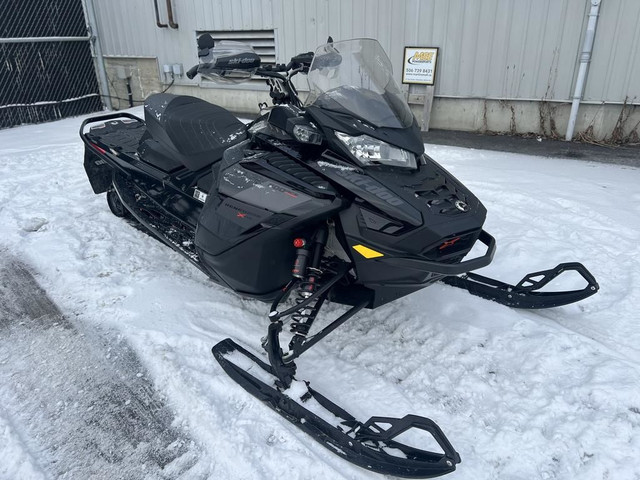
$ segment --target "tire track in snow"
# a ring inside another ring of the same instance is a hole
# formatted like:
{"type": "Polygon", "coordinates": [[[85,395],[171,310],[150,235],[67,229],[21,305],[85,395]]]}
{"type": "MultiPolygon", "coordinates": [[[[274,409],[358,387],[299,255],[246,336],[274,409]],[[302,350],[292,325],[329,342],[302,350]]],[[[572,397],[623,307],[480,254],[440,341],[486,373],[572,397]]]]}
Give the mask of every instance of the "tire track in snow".
{"type": "Polygon", "coordinates": [[[35,280],[27,268],[16,259],[8,258],[0,253],[0,305],[0,399],[4,410],[13,420],[14,440],[25,444],[23,449],[31,454],[32,467],[54,478],[166,479],[206,477],[198,461],[199,453],[193,442],[175,423],[174,415],[154,388],[135,354],[126,343],[112,336],[82,331],[66,319],[35,280]]]}

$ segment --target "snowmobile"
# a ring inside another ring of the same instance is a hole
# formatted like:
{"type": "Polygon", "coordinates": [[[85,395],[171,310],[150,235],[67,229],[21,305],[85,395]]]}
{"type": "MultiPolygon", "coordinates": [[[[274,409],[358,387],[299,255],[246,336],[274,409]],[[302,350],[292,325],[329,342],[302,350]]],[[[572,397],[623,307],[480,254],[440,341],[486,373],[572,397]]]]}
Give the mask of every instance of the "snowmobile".
{"type": "Polygon", "coordinates": [[[212,353],[226,373],[246,390],[342,458],[373,472],[413,478],[427,478],[453,472],[461,458],[435,421],[413,414],[402,418],[374,417],[362,422],[296,376],[296,359],[363,309],[374,309],[439,281],[514,308],[545,308],[563,305],[587,298],[599,289],[595,278],[580,263],[565,263],[548,270],[528,274],[515,286],[471,272],[491,263],[497,243],[483,228],[487,210],[474,194],[426,154],[417,123],[393,75],[390,60],[376,39],[360,39],[327,43],[315,51],[294,56],[289,63],[264,65],[250,46],[234,42],[216,43],[207,33],[198,38],[199,63],[186,74],[192,79],[198,74],[209,80],[238,82],[260,76],[266,80],[273,105],[261,104],[261,115],[246,125],[225,109],[193,97],[163,93],[150,96],[144,105],[144,120],[128,113],[111,113],[84,120],[79,133],[85,145],[84,166],[94,193],[105,193],[112,213],[126,218],[177,251],[217,283],[245,296],[271,303],[262,358],[228,338],[213,346],[212,353]],[[544,287],[566,271],[577,272],[586,281],[583,289],[550,292],[544,287]],[[431,435],[441,451],[431,451],[401,441],[400,435],[416,428],[431,435]],[[328,301],[347,306],[343,314],[313,326],[322,306],[328,301]],[[293,79],[298,74],[306,75],[310,90],[304,101],[293,79]],[[477,257],[465,258],[475,244],[485,245],[477,257]]]}

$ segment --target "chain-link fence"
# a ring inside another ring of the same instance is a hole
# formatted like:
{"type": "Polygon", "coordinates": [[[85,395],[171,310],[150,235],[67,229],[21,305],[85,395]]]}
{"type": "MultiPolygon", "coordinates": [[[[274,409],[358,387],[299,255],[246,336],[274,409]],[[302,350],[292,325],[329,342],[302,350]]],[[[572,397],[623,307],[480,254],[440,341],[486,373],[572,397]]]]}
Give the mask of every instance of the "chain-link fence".
{"type": "Polygon", "coordinates": [[[0,129],[27,123],[35,123],[88,113],[102,109],[101,102],[81,0],[2,0],[3,8],[0,17],[0,129]]]}

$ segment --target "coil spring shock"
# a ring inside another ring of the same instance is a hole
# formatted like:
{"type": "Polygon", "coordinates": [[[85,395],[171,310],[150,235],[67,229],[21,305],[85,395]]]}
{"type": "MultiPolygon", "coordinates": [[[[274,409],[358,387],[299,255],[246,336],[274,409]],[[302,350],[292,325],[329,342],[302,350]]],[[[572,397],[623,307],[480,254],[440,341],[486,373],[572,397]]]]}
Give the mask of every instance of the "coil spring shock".
{"type": "MultiPolygon", "coordinates": [[[[290,332],[300,335],[306,336],[316,315],[323,300],[319,298],[312,304],[301,308],[295,313],[291,315],[290,332]]],[[[309,275],[299,283],[296,293],[295,303],[300,304],[315,292],[320,285],[316,280],[320,275],[316,276],[314,271],[314,274],[309,275]]],[[[316,270],[320,273],[322,271],[316,270]]]]}
{"type": "MultiPolygon", "coordinates": [[[[326,225],[323,226],[317,230],[314,236],[313,247],[313,252],[310,264],[308,261],[310,254],[308,250],[303,247],[307,246],[305,241],[297,243],[302,246],[298,249],[298,253],[293,271],[295,276],[300,279],[297,287],[295,303],[300,304],[314,294],[320,286],[318,281],[321,277],[323,272],[321,268],[322,257],[328,236],[328,230],[326,225]]],[[[301,308],[295,313],[291,314],[291,321],[290,330],[292,333],[306,337],[316,316],[326,297],[325,295],[319,297],[312,303],[301,308]]]]}

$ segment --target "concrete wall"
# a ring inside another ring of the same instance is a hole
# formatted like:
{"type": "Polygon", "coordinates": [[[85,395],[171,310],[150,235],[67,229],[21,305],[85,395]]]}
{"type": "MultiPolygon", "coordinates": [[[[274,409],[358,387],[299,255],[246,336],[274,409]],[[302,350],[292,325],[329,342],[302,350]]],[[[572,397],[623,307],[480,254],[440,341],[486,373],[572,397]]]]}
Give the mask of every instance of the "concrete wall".
{"type": "Polygon", "coordinates": [[[157,58],[115,57],[117,58],[106,58],[105,59],[105,67],[109,81],[109,86],[112,103],[114,109],[120,109],[129,108],[128,95],[126,85],[126,81],[118,77],[118,67],[123,68],[130,77],[130,83],[134,105],[138,105],[142,104],[144,99],[151,94],[160,92],[163,88],[163,84],[158,75],[157,58]]]}
{"type": "MultiPolygon", "coordinates": [[[[565,137],[571,106],[570,102],[555,102],[533,101],[435,98],[430,119],[430,128],[481,132],[532,135],[560,139],[565,137]]],[[[596,104],[581,104],[576,124],[576,136],[586,141],[603,140],[615,143],[639,143],[640,105],[596,104]]],[[[415,115],[420,121],[423,108],[412,106],[415,115]]]]}
{"type": "MultiPolygon", "coordinates": [[[[181,63],[185,70],[197,62],[195,40],[198,32],[274,30],[277,61],[284,62],[297,53],[314,49],[331,34],[335,40],[359,37],[377,37],[391,58],[396,78],[400,82],[403,47],[407,45],[438,46],[440,51],[431,128],[564,135],[587,18],[590,0],[216,0],[172,1],[178,29],[156,27],[152,0],[94,0],[103,48],[109,58],[107,62],[112,88],[121,97],[125,84],[114,75],[113,66],[129,64],[134,72],[132,83],[138,99],[168,86],[161,65],[181,63]]],[[[585,131],[595,139],[608,138],[619,129],[618,118],[625,103],[640,106],[640,0],[602,0],[593,56],[576,130],[577,134],[585,131]]],[[[211,83],[178,77],[169,91],[199,96],[239,112],[257,112],[257,102],[269,100],[266,92],[255,86],[211,88],[211,83]]],[[[637,109],[633,106],[622,130],[633,127],[640,119],[637,109]]],[[[161,21],[167,19],[165,0],[159,0],[161,21]]],[[[420,95],[425,87],[413,85],[407,91],[420,95]]],[[[422,109],[414,107],[419,118],[422,109]]]]}

